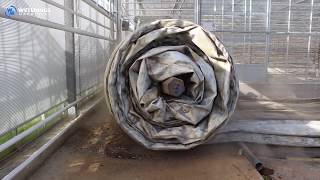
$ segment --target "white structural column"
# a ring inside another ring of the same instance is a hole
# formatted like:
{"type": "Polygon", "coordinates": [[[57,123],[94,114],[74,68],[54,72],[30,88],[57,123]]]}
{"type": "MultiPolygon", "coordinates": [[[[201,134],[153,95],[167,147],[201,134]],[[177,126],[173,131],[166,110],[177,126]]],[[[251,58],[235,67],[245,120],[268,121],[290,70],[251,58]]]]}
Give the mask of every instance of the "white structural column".
{"type": "MultiPolygon", "coordinates": [[[[309,25],[309,33],[308,37],[307,54],[307,60],[305,69],[306,73],[305,71],[305,77],[307,81],[309,70],[307,69],[311,66],[308,66],[311,64],[310,53],[311,46],[311,42],[312,34],[311,36],[312,30],[313,16],[314,0],[311,0],[310,6],[310,10],[309,25]]],[[[314,65],[314,70],[315,68],[315,63],[314,65]]]]}
{"type": "MultiPolygon", "coordinates": [[[[292,4],[292,0],[289,0],[289,7],[288,14],[288,18],[287,25],[288,23],[287,30],[287,36],[286,40],[287,42],[286,51],[285,62],[286,66],[284,67],[288,68],[289,63],[289,58],[288,60],[289,52],[290,37],[290,33],[291,19],[291,12],[292,4]]],[[[286,71],[287,75],[288,73],[288,69],[286,71]]]]}
{"type": "Polygon", "coordinates": [[[201,24],[200,15],[200,7],[201,9],[200,4],[200,0],[194,0],[194,22],[197,24],[201,24]]]}

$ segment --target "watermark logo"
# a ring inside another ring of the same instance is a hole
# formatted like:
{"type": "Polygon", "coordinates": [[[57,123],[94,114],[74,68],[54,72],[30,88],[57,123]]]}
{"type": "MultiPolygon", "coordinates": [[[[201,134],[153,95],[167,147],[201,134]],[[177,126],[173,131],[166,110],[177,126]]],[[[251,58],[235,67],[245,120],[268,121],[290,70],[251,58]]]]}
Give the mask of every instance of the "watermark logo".
{"type": "Polygon", "coordinates": [[[7,7],[5,11],[5,15],[8,17],[11,17],[16,15],[25,16],[33,16],[44,15],[51,12],[51,9],[49,8],[31,8],[33,7],[19,8],[21,7],[16,8],[16,7],[12,5],[8,7],[7,7]]]}
{"type": "Polygon", "coordinates": [[[29,8],[30,7],[26,8],[18,8],[18,11],[19,15],[25,16],[23,15],[30,16],[44,15],[51,12],[51,9],[49,8],[31,8],[33,7],[29,8]]]}
{"type": "Polygon", "coordinates": [[[16,7],[12,5],[10,6],[7,8],[6,9],[5,14],[8,18],[9,17],[16,15],[17,11],[16,7]]]}

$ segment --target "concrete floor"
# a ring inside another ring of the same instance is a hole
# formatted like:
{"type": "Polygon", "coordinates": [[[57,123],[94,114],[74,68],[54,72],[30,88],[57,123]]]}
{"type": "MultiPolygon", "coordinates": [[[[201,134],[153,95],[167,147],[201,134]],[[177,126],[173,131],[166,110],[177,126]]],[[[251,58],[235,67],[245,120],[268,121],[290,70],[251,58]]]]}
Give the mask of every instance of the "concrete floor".
{"type": "MultiPolygon", "coordinates": [[[[81,126],[33,175],[28,178],[32,180],[75,179],[110,179],[114,180],[131,179],[147,180],[178,179],[194,180],[211,179],[233,179],[240,180],[245,179],[254,180],[262,178],[252,166],[245,157],[238,155],[238,146],[234,144],[224,144],[204,145],[188,151],[169,152],[148,150],[133,141],[122,132],[107,112],[105,103],[101,103],[94,110],[83,117],[81,126]]],[[[265,86],[261,87],[242,85],[240,99],[235,113],[231,120],[252,119],[276,120],[293,119],[320,120],[319,111],[320,101],[310,101],[304,102],[287,100],[293,99],[316,98],[320,97],[320,86],[286,86],[265,86]],[[279,100],[277,103],[271,100],[279,100]]],[[[319,148],[299,148],[259,145],[250,144],[250,147],[267,166],[274,169],[275,173],[271,178],[278,179],[299,180],[303,179],[312,180],[318,180],[320,176],[320,153],[319,148]]]]}
{"type": "Polygon", "coordinates": [[[111,119],[110,115],[106,111],[105,103],[101,103],[98,107],[84,117],[81,127],[66,141],[64,145],[55,152],[29,179],[35,180],[74,179],[80,180],[89,179],[108,179],[117,180],[132,179],[147,180],[182,179],[186,180],[213,179],[226,179],[234,180],[263,179],[245,157],[237,154],[239,148],[235,145],[230,144],[218,145],[206,145],[187,151],[169,152],[148,150],[133,141],[123,133],[111,119]]]}

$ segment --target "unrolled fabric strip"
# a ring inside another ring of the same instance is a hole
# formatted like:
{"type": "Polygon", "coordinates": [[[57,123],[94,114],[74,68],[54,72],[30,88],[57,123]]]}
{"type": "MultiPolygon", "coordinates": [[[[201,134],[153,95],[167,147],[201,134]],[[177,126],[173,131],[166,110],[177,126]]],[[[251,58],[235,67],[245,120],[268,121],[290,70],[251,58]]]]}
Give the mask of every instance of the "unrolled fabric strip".
{"type": "Polygon", "coordinates": [[[149,149],[158,150],[181,150],[188,149],[204,143],[220,128],[227,122],[234,111],[239,93],[239,84],[236,76],[235,69],[232,59],[224,46],[215,35],[206,31],[200,26],[188,21],[169,19],[171,20],[160,20],[153,22],[138,29],[116,47],[108,63],[105,73],[105,97],[110,110],[118,124],[129,136],[149,149]]]}

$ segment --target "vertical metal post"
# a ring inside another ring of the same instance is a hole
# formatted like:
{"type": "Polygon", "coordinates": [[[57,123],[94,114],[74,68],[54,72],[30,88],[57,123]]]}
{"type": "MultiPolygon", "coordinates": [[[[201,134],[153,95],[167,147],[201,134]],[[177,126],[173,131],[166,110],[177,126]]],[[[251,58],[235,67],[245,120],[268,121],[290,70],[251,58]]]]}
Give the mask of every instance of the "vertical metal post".
{"type": "MultiPolygon", "coordinates": [[[[247,0],[244,0],[244,32],[248,31],[247,30],[247,0]]],[[[246,45],[246,33],[244,33],[243,36],[243,52],[247,53],[246,48],[247,50],[246,45]]]]}
{"type": "Polygon", "coordinates": [[[267,14],[266,23],[266,45],[265,54],[266,58],[265,67],[266,72],[264,73],[268,74],[269,61],[270,57],[270,44],[271,28],[271,13],[272,3],[271,5],[272,1],[270,0],[268,0],[267,3],[266,11],[267,9],[266,16],[267,14]]]}
{"type": "Polygon", "coordinates": [[[231,53],[234,54],[234,46],[236,46],[234,43],[234,0],[232,0],[232,23],[231,21],[232,25],[232,42],[231,49],[231,53]]]}
{"type": "Polygon", "coordinates": [[[115,0],[116,2],[116,16],[117,32],[117,40],[120,41],[122,40],[121,33],[121,9],[120,11],[121,5],[121,0],[115,0]]]}
{"type": "MultiPolygon", "coordinates": [[[[224,30],[224,0],[222,0],[221,11],[221,29],[223,33],[224,30]]],[[[224,35],[222,35],[222,41],[224,41],[224,35]]]]}
{"type": "Polygon", "coordinates": [[[224,29],[224,0],[222,0],[221,3],[222,3],[221,6],[221,25],[222,23],[221,28],[222,32],[224,29]]]}
{"type": "Polygon", "coordinates": [[[251,25],[252,21],[251,23],[252,19],[252,0],[249,0],[249,29],[250,33],[252,29],[252,23],[251,25]]]}
{"type": "MultiPolygon", "coordinates": [[[[75,59],[75,41],[74,33],[69,32],[65,32],[65,46],[66,66],[66,73],[67,91],[68,103],[72,103],[72,102],[76,101],[76,80],[75,59]]],[[[65,25],[70,27],[74,27],[74,16],[72,13],[65,11],[64,13],[65,25]]],[[[65,0],[64,2],[64,6],[71,9],[74,9],[74,1],[72,0],[65,0]]]]}
{"type": "Polygon", "coordinates": [[[217,4],[216,6],[216,0],[214,0],[214,9],[213,14],[214,12],[213,17],[213,21],[215,24],[215,30],[219,30],[217,29],[217,25],[218,23],[216,21],[216,16],[217,6],[216,8],[217,4]]]}
{"type": "MultiPolygon", "coordinates": [[[[81,92],[81,78],[80,74],[81,66],[81,37],[80,35],[77,35],[78,39],[78,44],[77,42],[78,47],[77,51],[78,55],[78,57],[76,57],[78,62],[78,75],[79,73],[78,78],[78,83],[76,85],[79,91],[80,94],[81,92]]],[[[81,8],[80,4],[80,0],[75,0],[75,12],[79,13],[80,8],[81,8]]],[[[81,25],[79,16],[76,16],[76,24],[75,26],[79,29],[81,29],[81,25]]]]}
{"type": "Polygon", "coordinates": [[[286,69],[287,67],[286,73],[288,73],[289,61],[289,50],[290,38],[290,34],[291,18],[291,12],[292,0],[289,0],[289,4],[288,17],[288,24],[287,29],[288,35],[287,33],[287,37],[286,41],[287,39],[286,54],[285,59],[286,69]]]}
{"type": "Polygon", "coordinates": [[[200,4],[200,0],[194,0],[194,22],[197,24],[201,24],[200,15],[201,10],[200,7],[201,9],[200,4]]]}
{"type": "Polygon", "coordinates": [[[118,21],[118,10],[117,6],[118,4],[118,0],[112,0],[112,4],[111,1],[111,0],[110,1],[110,11],[113,17],[109,18],[109,24],[111,27],[109,34],[111,33],[111,37],[113,41],[111,43],[109,47],[109,57],[111,56],[112,52],[116,45],[116,40],[120,40],[119,30],[118,21]]]}
{"type": "MultiPolygon", "coordinates": [[[[80,5],[80,4],[79,0],[74,0],[74,9],[73,10],[77,13],[79,13],[80,5]]],[[[75,16],[75,21],[74,25],[76,28],[80,28],[80,20],[79,16],[75,16]]]]}
{"type": "MultiPolygon", "coordinates": [[[[311,0],[311,5],[310,3],[311,8],[310,13],[309,28],[308,44],[307,51],[308,51],[307,54],[307,61],[305,69],[306,73],[305,78],[306,80],[308,76],[308,67],[311,61],[310,60],[310,53],[311,45],[311,41],[312,35],[311,37],[312,30],[313,16],[313,12],[314,0],[311,0]]],[[[315,71],[315,67],[314,65],[314,69],[315,71]]]]}
{"type": "MultiPolygon", "coordinates": [[[[97,81],[96,83],[98,86],[100,77],[99,68],[98,57],[100,57],[100,53],[102,52],[98,52],[99,47],[100,43],[100,40],[96,38],[95,41],[95,55],[96,53],[95,58],[96,70],[95,74],[96,72],[96,81],[97,81]]],[[[99,23],[99,18],[98,11],[95,11],[95,18],[99,23]]],[[[94,33],[99,34],[100,30],[99,32],[99,26],[100,25],[96,24],[96,32],[94,33]]],[[[98,2],[97,0],[97,4],[98,6],[98,2]]]]}
{"type": "MultiPolygon", "coordinates": [[[[320,53],[320,43],[318,43],[317,58],[317,62],[314,62],[318,64],[316,68],[316,77],[318,78],[320,75],[320,55],[319,57],[320,53]]],[[[320,39],[317,35],[317,42],[319,42],[319,38],[320,39]]]]}
{"type": "MultiPolygon", "coordinates": [[[[111,0],[109,2],[109,6],[111,17],[109,20],[110,23],[109,24],[110,28],[109,33],[110,36],[109,36],[114,42],[115,38],[115,28],[114,30],[115,19],[114,8],[111,7],[114,6],[114,0],[112,0],[112,4],[111,1],[111,0]]],[[[106,25],[106,17],[104,17],[104,25],[106,25]]],[[[106,37],[106,29],[104,29],[104,34],[106,37]]]]}
{"type": "Polygon", "coordinates": [[[108,3],[109,9],[110,14],[113,14],[113,10],[112,6],[114,5],[114,1],[112,0],[108,0],[109,4],[108,3]],[[113,3],[110,2],[113,1],[113,3]]]}
{"type": "Polygon", "coordinates": [[[250,41],[249,56],[249,61],[251,65],[252,61],[252,0],[250,0],[249,3],[249,37],[250,41]]]}
{"type": "Polygon", "coordinates": [[[136,18],[138,12],[139,15],[140,9],[139,9],[137,13],[137,1],[135,0],[133,0],[133,14],[134,12],[133,16],[134,30],[136,30],[138,24],[136,23],[138,22],[136,18]]]}

